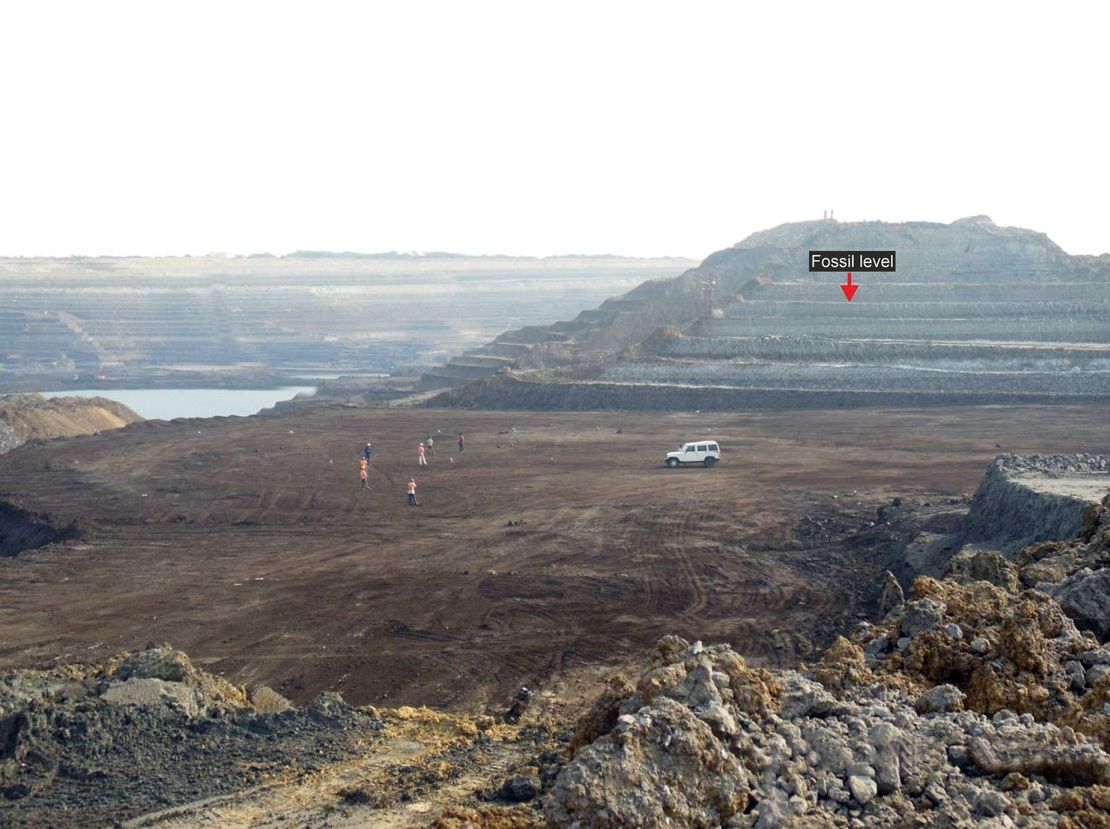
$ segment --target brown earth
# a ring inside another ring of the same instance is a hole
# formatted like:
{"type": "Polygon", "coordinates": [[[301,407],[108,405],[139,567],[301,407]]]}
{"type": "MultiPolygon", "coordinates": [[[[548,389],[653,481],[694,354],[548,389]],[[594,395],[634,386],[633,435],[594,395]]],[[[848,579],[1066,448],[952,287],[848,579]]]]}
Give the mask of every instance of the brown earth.
{"type": "Polygon", "coordinates": [[[47,399],[39,395],[14,395],[0,398],[0,420],[9,425],[20,441],[25,441],[77,436],[120,427],[141,420],[137,414],[121,403],[103,398],[62,397],[47,399]]]}
{"type": "Polygon", "coordinates": [[[913,510],[926,511],[971,491],[998,452],[1094,452],[1104,448],[1110,413],[1105,407],[998,407],[723,414],[538,413],[322,407],[273,416],[142,423],[100,435],[20,448],[0,461],[0,497],[26,510],[49,513],[59,527],[76,519],[84,538],[0,559],[0,668],[87,659],[160,640],[186,650],[196,663],[243,685],[267,684],[300,703],[332,689],[356,703],[425,704],[451,709],[502,711],[520,684],[541,690],[540,702],[573,704],[614,666],[636,657],[665,633],[732,643],[755,664],[786,665],[808,657],[872,608],[883,571],[899,541],[899,526],[871,526],[877,509],[897,495],[913,510]],[[719,467],[666,470],[659,461],[679,441],[703,435],[719,439],[727,451],[719,467]],[[369,494],[358,490],[356,457],[368,438],[375,446],[369,494]],[[430,469],[416,468],[416,443],[441,428],[430,469]],[[403,482],[417,477],[422,506],[406,507],[403,482]],[[452,435],[466,433],[467,451],[459,454],[452,435]]]}

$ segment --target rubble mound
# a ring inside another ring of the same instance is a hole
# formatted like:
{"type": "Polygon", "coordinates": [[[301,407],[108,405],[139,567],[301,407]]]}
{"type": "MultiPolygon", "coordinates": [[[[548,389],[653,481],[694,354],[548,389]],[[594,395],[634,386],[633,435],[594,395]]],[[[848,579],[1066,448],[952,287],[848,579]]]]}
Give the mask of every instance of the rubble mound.
{"type": "MultiPolygon", "coordinates": [[[[990,715],[976,708],[981,702],[953,684],[937,683],[893,658],[869,659],[857,644],[841,638],[814,670],[767,671],[751,668],[732,648],[669,637],[660,642],[631,694],[615,705],[617,716],[610,730],[574,756],[561,771],[545,802],[547,825],[553,829],[647,826],[696,827],[883,827],[901,825],[1081,826],[1104,807],[1110,782],[1110,757],[1096,738],[1078,728],[1040,719],[1032,712],[999,707],[990,715]]],[[[1044,644],[1046,634],[1097,651],[1048,600],[1020,600],[986,583],[980,588],[953,585],[951,593],[922,581],[891,625],[904,623],[916,638],[933,636],[933,620],[946,625],[942,598],[951,599],[955,617],[964,610],[959,598],[984,600],[1004,642],[1019,635],[1006,621],[1020,611],[1025,622],[1035,622],[1034,644],[1044,644]]],[[[1037,650],[1023,665],[1031,672],[1046,668],[1052,648],[1037,650]]],[[[1106,684],[1087,691],[1105,700],[1106,684]]]]}
{"type": "Polygon", "coordinates": [[[1036,588],[1052,596],[1081,629],[1092,631],[1102,642],[1110,638],[1110,494],[1099,503],[1088,505],[1081,516],[1081,525],[1077,538],[1067,542],[1051,542],[1029,546],[1018,557],[1016,563],[1022,585],[1036,588]]]}
{"type": "Polygon", "coordinates": [[[1070,728],[1099,739],[1110,749],[1110,713],[1103,712],[1103,705],[1110,697],[1110,650],[1089,633],[1080,631],[1055,600],[1040,591],[1028,590],[1016,595],[983,580],[965,584],[919,576],[911,587],[908,601],[890,612],[880,625],[861,625],[853,638],[869,674],[867,680],[888,684],[893,679],[900,687],[926,690],[938,685],[951,686],[961,694],[961,705],[969,710],[989,717],[1006,710],[1070,728]]]}
{"type": "Polygon", "coordinates": [[[139,814],[245,788],[291,770],[309,771],[337,759],[353,756],[380,727],[378,718],[350,706],[336,694],[324,694],[305,709],[291,709],[288,702],[270,689],[245,690],[193,666],[185,654],[166,645],[129,653],[93,665],[66,665],[47,670],[16,670],[0,674],[0,825],[15,827],[36,827],[113,824],[139,814]]]}

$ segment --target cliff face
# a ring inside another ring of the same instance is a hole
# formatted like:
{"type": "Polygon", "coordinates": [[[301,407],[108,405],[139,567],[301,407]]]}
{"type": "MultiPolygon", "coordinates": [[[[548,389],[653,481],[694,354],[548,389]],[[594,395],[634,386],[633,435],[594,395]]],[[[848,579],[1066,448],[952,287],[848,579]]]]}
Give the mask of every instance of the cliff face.
{"type": "Polygon", "coordinates": [[[49,399],[36,395],[15,395],[0,398],[0,453],[7,452],[30,440],[78,436],[121,427],[142,420],[136,413],[118,402],[104,398],[61,397],[49,399]]]}
{"type": "MultiPolygon", "coordinates": [[[[592,382],[634,387],[656,403],[660,387],[689,389],[731,398],[801,392],[859,397],[861,406],[890,399],[960,397],[955,402],[1053,402],[1065,398],[1110,398],[1110,257],[1071,257],[1040,232],[998,226],[982,215],[947,224],[819,221],[794,223],[759,232],[672,280],[646,283],[569,323],[505,334],[489,347],[501,354],[499,366],[519,373],[545,368],[544,382],[571,383],[575,378],[553,374],[550,369],[593,365],[592,382]],[[859,289],[851,303],[839,291],[846,274],[808,272],[809,250],[896,250],[898,272],[853,274],[859,289]]],[[[498,367],[472,364],[465,373],[443,373],[444,386],[494,373],[498,367]]]]}

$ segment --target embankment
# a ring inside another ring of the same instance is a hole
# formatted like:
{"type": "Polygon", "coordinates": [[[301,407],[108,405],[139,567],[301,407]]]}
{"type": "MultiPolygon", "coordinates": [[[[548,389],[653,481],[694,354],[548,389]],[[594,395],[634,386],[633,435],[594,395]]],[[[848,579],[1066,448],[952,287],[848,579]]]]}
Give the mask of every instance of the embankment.
{"type": "Polygon", "coordinates": [[[965,522],[957,536],[959,543],[993,548],[1011,557],[1024,547],[1039,541],[1071,538],[1080,530],[1084,510],[1089,504],[1098,503],[1110,489],[1110,455],[1039,455],[1021,456],[1008,454],[998,457],[985,475],[973,499],[965,522]]]}
{"type": "Polygon", "coordinates": [[[11,450],[28,441],[85,435],[118,428],[143,419],[121,403],[105,398],[60,397],[48,399],[36,394],[7,396],[0,399],[0,454],[11,450]]]}

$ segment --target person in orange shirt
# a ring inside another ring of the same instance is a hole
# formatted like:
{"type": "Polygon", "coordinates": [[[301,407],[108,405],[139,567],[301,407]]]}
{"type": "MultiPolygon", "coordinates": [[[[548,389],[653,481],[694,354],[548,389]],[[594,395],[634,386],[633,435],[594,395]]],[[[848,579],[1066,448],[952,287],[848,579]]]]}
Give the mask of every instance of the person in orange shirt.
{"type": "Polygon", "coordinates": [[[425,445],[422,441],[418,447],[418,466],[426,466],[428,465],[425,452],[426,452],[425,445]]]}
{"type": "Polygon", "coordinates": [[[416,483],[414,478],[410,478],[407,484],[407,497],[409,506],[418,505],[416,494],[416,483]]]}
{"type": "Polygon", "coordinates": [[[360,488],[364,490],[369,489],[367,479],[367,469],[364,461],[360,466],[359,476],[360,480],[360,488]]]}

